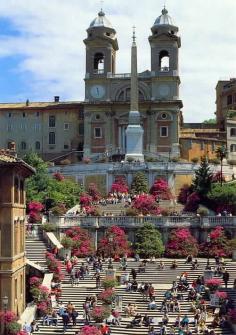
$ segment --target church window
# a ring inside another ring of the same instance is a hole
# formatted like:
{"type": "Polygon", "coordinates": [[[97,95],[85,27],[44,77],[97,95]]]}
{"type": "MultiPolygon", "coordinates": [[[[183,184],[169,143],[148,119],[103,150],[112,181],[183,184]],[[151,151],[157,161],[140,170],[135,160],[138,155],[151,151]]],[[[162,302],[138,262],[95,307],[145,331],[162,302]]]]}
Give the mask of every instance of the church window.
{"type": "Polygon", "coordinates": [[[94,130],[94,138],[101,138],[102,136],[102,129],[99,127],[95,127],[94,130]]]}
{"type": "Polygon", "coordinates": [[[49,132],[49,145],[55,145],[55,132],[49,132]]]}
{"type": "Polygon", "coordinates": [[[8,133],[9,131],[10,133],[13,129],[13,126],[10,122],[7,126],[8,133]]]}
{"type": "MultiPolygon", "coordinates": [[[[129,88],[122,90],[118,96],[117,102],[118,101],[130,101],[130,99],[131,89],[129,88]]],[[[139,101],[144,101],[145,99],[143,94],[140,90],[139,92],[139,101]]]]}
{"type": "Polygon", "coordinates": [[[84,118],[84,112],[81,108],[79,111],[78,118],[79,120],[83,120],[84,118]]]}
{"type": "Polygon", "coordinates": [[[69,130],[69,123],[64,123],[64,130],[69,130]]]}
{"type": "Polygon", "coordinates": [[[168,72],[169,70],[169,55],[168,51],[164,50],[162,50],[159,55],[159,63],[160,71],[163,72],[168,72]]]}
{"type": "Polygon", "coordinates": [[[160,136],[163,137],[168,137],[168,127],[166,126],[161,126],[160,129],[160,136]]]}
{"type": "Polygon", "coordinates": [[[27,144],[26,146],[26,142],[22,141],[21,144],[21,150],[26,150],[27,144]]]}
{"type": "Polygon", "coordinates": [[[40,150],[40,143],[41,142],[37,141],[35,143],[35,150],[40,150]]]}
{"type": "Polygon", "coordinates": [[[231,137],[235,137],[236,135],[236,128],[231,128],[230,131],[230,135],[231,137]]]}
{"type": "Polygon", "coordinates": [[[107,32],[106,31],[106,36],[110,36],[111,34],[107,32]]]}
{"type": "Polygon", "coordinates": [[[236,152],[236,144],[231,144],[230,147],[230,152],[236,152]]]}
{"type": "Polygon", "coordinates": [[[8,113],[8,116],[9,118],[12,117],[12,113],[8,113]]]}
{"type": "Polygon", "coordinates": [[[125,95],[123,90],[119,95],[118,97],[118,101],[124,101],[125,99],[125,95]]]}
{"type": "Polygon", "coordinates": [[[39,117],[40,114],[37,110],[36,115],[36,117],[39,117]]]}
{"type": "Polygon", "coordinates": [[[166,113],[162,113],[161,117],[162,119],[166,119],[167,118],[167,114],[166,113]]]}
{"type": "Polygon", "coordinates": [[[96,120],[99,120],[100,119],[100,115],[98,114],[95,116],[96,120]]]}
{"type": "Polygon", "coordinates": [[[232,95],[228,95],[227,98],[227,105],[233,104],[232,103],[232,95]]]}
{"type": "Polygon", "coordinates": [[[55,115],[50,115],[49,118],[49,127],[55,127],[56,119],[55,115]]]}
{"type": "Polygon", "coordinates": [[[104,55],[101,53],[96,53],[94,56],[94,73],[97,74],[103,74],[104,72],[104,55]]]}
{"type": "Polygon", "coordinates": [[[69,148],[69,144],[68,143],[64,143],[64,150],[68,150],[69,148]]]}
{"type": "Polygon", "coordinates": [[[23,118],[27,117],[26,116],[26,113],[24,111],[22,114],[23,118]]]}

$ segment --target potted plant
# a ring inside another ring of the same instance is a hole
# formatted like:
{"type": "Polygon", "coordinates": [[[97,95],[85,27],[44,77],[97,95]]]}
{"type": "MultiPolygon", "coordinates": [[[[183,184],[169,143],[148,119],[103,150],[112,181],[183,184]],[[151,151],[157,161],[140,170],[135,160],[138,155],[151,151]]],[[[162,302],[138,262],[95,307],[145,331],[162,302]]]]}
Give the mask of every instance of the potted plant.
{"type": "Polygon", "coordinates": [[[9,335],[17,335],[18,333],[21,329],[21,325],[16,321],[12,321],[12,322],[6,324],[6,328],[8,332],[9,335]]]}
{"type": "Polygon", "coordinates": [[[222,280],[217,278],[214,278],[206,280],[205,284],[209,289],[211,293],[215,293],[222,284],[222,280]]]}
{"type": "Polygon", "coordinates": [[[74,244],[74,242],[72,238],[67,236],[64,236],[61,241],[61,245],[62,244],[64,248],[63,252],[63,256],[65,259],[66,253],[70,258],[71,254],[71,249],[74,244]]]}
{"type": "Polygon", "coordinates": [[[108,304],[108,305],[112,304],[113,300],[114,302],[115,297],[116,293],[115,295],[115,290],[113,288],[109,288],[104,290],[98,295],[98,299],[102,301],[104,304],[108,304]]]}
{"type": "Polygon", "coordinates": [[[102,335],[101,332],[96,326],[86,325],[87,326],[83,326],[80,331],[80,335],[102,335]]]}
{"type": "Polygon", "coordinates": [[[103,287],[106,289],[104,290],[108,289],[113,288],[119,285],[118,284],[118,283],[116,279],[105,279],[103,282],[103,287]]]}
{"type": "Polygon", "coordinates": [[[92,311],[91,314],[91,315],[95,322],[99,324],[103,322],[103,320],[108,318],[110,316],[111,312],[111,311],[108,307],[102,306],[95,306],[92,311]]]}

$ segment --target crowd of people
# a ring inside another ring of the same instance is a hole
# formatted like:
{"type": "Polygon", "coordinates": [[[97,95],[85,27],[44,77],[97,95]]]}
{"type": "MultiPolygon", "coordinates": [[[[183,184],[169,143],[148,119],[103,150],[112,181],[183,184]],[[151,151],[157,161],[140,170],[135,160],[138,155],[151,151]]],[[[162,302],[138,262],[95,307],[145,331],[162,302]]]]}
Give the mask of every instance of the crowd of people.
{"type": "MultiPolygon", "coordinates": [[[[139,264],[129,270],[126,256],[119,259],[104,259],[104,257],[91,256],[79,264],[79,260],[75,257],[70,257],[66,254],[65,261],[66,269],[69,275],[72,286],[78,286],[80,282],[88,278],[94,279],[96,288],[101,288],[101,275],[105,268],[113,268],[115,261],[118,262],[118,267],[122,272],[121,283],[125,285],[126,295],[131,298],[132,292],[140,293],[142,300],[146,305],[146,312],[140,313],[138,301],[132,304],[132,298],[123,309],[124,318],[130,318],[127,325],[128,328],[146,327],[148,335],[189,335],[194,334],[211,335],[215,335],[215,328],[224,328],[229,326],[227,315],[229,309],[233,308],[232,300],[228,297],[218,303],[218,305],[212,305],[210,301],[210,295],[203,276],[199,276],[194,280],[190,280],[188,272],[183,272],[172,284],[170,288],[165,290],[161,301],[157,297],[158,289],[150,282],[139,281],[141,274],[146,272],[148,264],[154,266],[157,271],[163,271],[168,267],[171,269],[178,269],[179,265],[179,261],[175,260],[167,264],[162,260],[156,260],[153,256],[149,259],[140,260],[139,254],[134,254],[134,261],[139,264]],[[187,302],[190,310],[186,310],[186,303],[183,302],[187,302]],[[152,311],[156,311],[155,315],[152,311]]],[[[56,306],[43,316],[42,321],[42,325],[58,327],[58,321],[62,320],[63,328],[64,333],[70,327],[76,327],[78,318],[82,319],[85,325],[92,324],[91,313],[93,309],[97,304],[98,297],[96,293],[86,297],[81,309],[76,308],[72,302],[65,303],[58,301],[56,306]]],[[[216,275],[222,278],[226,288],[229,280],[229,273],[226,268],[226,264],[223,258],[215,257],[214,264],[207,263],[206,268],[216,275]]],[[[121,326],[121,315],[113,308],[109,317],[104,321],[100,327],[101,335],[108,335],[112,334],[112,325],[121,326]]],[[[189,271],[198,269],[199,265],[198,260],[193,258],[192,255],[188,255],[186,259],[185,264],[189,265],[189,271]]],[[[25,329],[30,334],[39,329],[36,320],[30,325],[25,325],[25,329]]]]}

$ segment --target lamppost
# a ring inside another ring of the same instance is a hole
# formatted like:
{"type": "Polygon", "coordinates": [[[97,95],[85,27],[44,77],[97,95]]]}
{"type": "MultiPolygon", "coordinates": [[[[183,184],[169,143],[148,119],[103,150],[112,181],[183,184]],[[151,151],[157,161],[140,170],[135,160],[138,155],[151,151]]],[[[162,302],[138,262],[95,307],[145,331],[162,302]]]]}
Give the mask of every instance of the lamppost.
{"type": "Polygon", "coordinates": [[[220,160],[221,165],[220,180],[221,185],[222,187],[223,179],[223,160],[226,156],[227,154],[227,150],[223,144],[222,146],[217,148],[216,151],[217,155],[220,160]]]}
{"type": "Polygon", "coordinates": [[[210,255],[210,246],[211,238],[209,233],[207,236],[207,241],[206,239],[207,243],[207,247],[208,255],[206,269],[210,269],[210,259],[209,261],[210,255]]]}
{"type": "Polygon", "coordinates": [[[8,297],[6,296],[5,295],[2,299],[2,303],[4,310],[4,334],[8,333],[7,332],[6,325],[6,318],[5,320],[8,304],[8,297]]]}
{"type": "Polygon", "coordinates": [[[111,264],[112,252],[112,245],[114,238],[111,234],[108,238],[109,244],[109,248],[110,258],[110,262],[111,264]]]}

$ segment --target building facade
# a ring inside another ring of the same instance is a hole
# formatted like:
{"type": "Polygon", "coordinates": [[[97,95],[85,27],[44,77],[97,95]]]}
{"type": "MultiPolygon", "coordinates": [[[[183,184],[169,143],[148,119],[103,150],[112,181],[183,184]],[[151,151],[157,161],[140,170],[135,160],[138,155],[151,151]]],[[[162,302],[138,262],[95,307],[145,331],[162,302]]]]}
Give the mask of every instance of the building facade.
{"type": "Polygon", "coordinates": [[[228,110],[236,110],[236,78],[232,78],[229,80],[222,80],[218,81],[216,88],[216,114],[217,124],[220,129],[225,130],[226,128],[226,119],[228,110]]]}
{"type": "Polygon", "coordinates": [[[32,102],[26,101],[26,103],[0,104],[0,117],[1,121],[0,126],[1,133],[0,140],[0,147],[4,147],[9,148],[12,142],[16,142],[16,150],[20,157],[30,151],[34,151],[47,160],[59,157],[63,160],[71,151],[83,151],[83,145],[84,127],[83,118],[83,104],[74,102],[60,102],[59,97],[55,97],[54,102],[32,102]]]}
{"type": "MultiPolygon", "coordinates": [[[[115,29],[107,19],[103,11],[100,11],[87,30],[87,37],[84,41],[86,48],[85,100],[84,109],[84,124],[85,128],[84,143],[84,155],[89,157],[101,153],[126,153],[126,129],[128,125],[128,118],[130,107],[131,77],[130,73],[116,73],[116,54],[118,50],[118,43],[115,29]]],[[[156,20],[151,29],[149,40],[151,51],[151,69],[138,74],[139,106],[141,117],[141,123],[144,130],[143,153],[149,153],[167,155],[170,151],[172,156],[179,156],[179,118],[182,102],[179,98],[179,87],[180,83],[178,58],[181,41],[178,35],[178,28],[173,22],[166,9],[163,9],[161,14],[156,20]]]]}
{"type": "Polygon", "coordinates": [[[1,151],[0,154],[0,236],[0,297],[2,298],[6,296],[8,297],[8,304],[7,309],[14,311],[18,316],[25,310],[25,205],[26,203],[24,186],[26,178],[32,175],[34,171],[31,167],[19,159],[9,154],[9,152],[1,151]]]}

